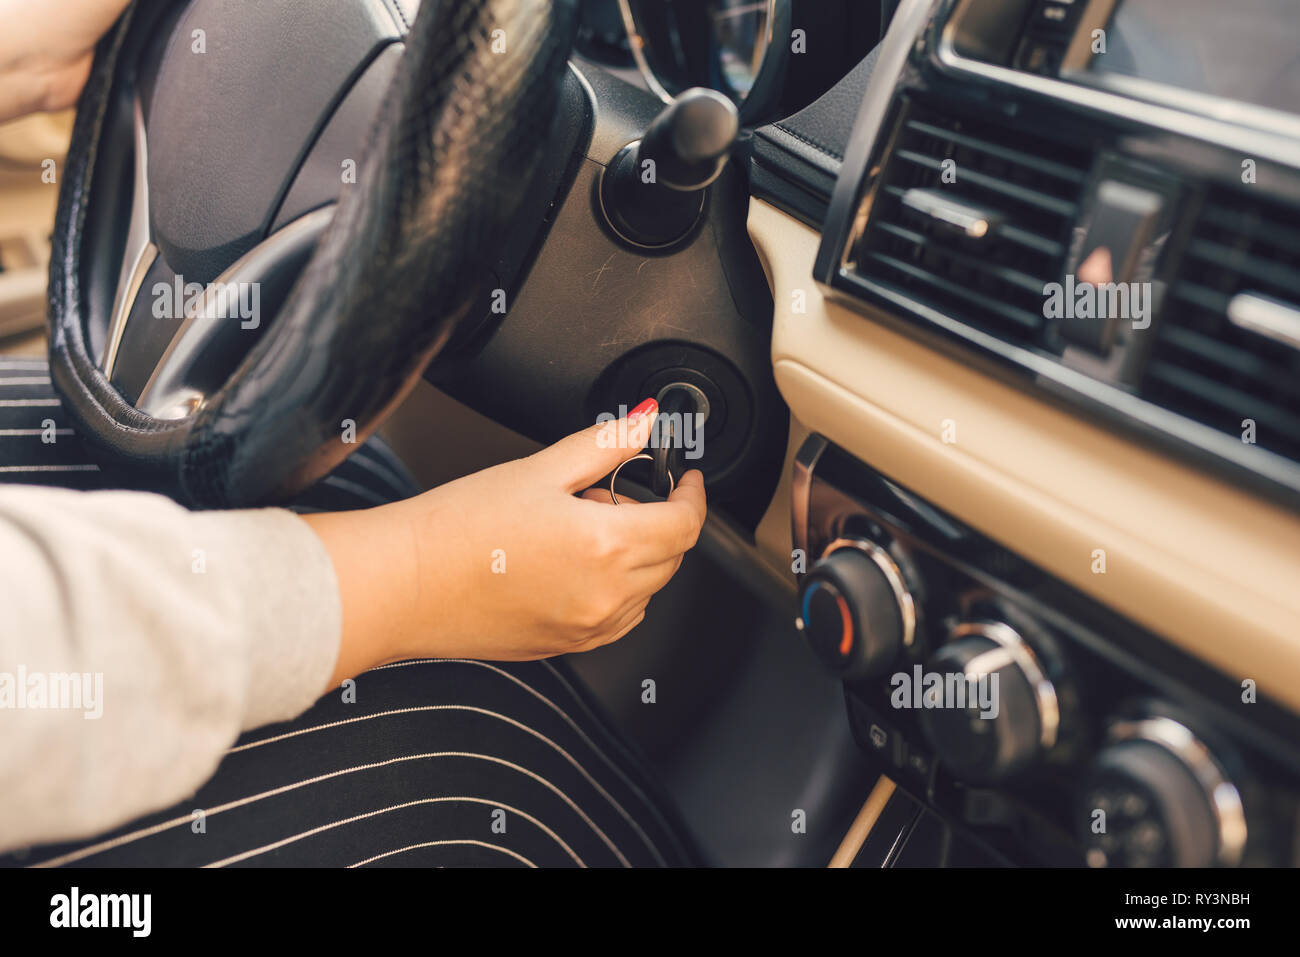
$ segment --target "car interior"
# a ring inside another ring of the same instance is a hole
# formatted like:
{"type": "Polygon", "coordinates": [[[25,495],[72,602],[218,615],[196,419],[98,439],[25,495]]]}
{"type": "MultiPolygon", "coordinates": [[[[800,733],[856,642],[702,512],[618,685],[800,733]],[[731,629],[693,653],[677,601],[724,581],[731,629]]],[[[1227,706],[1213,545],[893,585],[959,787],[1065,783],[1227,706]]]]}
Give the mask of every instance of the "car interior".
{"type": "MultiPolygon", "coordinates": [[[[102,41],[78,109],[0,125],[0,366],[59,397],[76,434],[39,474],[0,461],[4,481],[160,491],[193,508],[256,507],[311,490],[313,509],[365,508],[531,453],[645,395],[696,430],[619,471],[618,495],[661,499],[686,467],[703,470],[710,514],[698,544],[629,636],[568,662],[653,770],[709,865],[729,867],[1274,867],[1300,864],[1300,25],[1293,0],[428,0],[454,9],[497,8],[504,30],[420,33],[417,0],[137,0],[102,41]],[[420,83],[448,58],[474,65],[490,87],[420,83]],[[160,319],[156,288],[187,298],[196,283],[202,308],[160,319]],[[238,289],[257,288],[261,320],[238,322],[238,289]],[[376,121],[404,132],[376,150],[376,121]],[[336,442],[344,417],[367,442],[336,442]]],[[[41,408],[0,404],[0,428],[38,436],[41,408]]]]}

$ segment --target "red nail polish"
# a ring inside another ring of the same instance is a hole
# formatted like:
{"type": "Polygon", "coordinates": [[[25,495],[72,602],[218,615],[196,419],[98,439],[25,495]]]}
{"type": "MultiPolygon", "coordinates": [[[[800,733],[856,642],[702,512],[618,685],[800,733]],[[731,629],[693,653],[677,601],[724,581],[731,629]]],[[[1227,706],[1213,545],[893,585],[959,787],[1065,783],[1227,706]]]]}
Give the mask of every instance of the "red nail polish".
{"type": "Polygon", "coordinates": [[[644,416],[654,413],[658,407],[656,399],[652,398],[647,398],[630,411],[626,420],[630,422],[644,416]]]}

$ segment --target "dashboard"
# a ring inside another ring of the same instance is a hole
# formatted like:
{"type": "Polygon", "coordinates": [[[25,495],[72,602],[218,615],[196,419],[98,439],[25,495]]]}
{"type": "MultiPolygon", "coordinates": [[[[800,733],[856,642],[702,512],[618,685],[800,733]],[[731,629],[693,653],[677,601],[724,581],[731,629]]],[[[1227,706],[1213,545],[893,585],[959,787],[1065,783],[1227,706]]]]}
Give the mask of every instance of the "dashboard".
{"type": "MultiPolygon", "coordinates": [[[[1196,93],[1150,80],[1167,72],[1160,57],[1142,55],[1144,97],[1126,91],[1138,36],[1169,36],[1151,16],[1170,5],[1139,0],[1134,4],[962,3],[933,35],[932,67],[908,71],[873,136],[874,162],[887,157],[865,191],[838,196],[818,263],[818,278],[832,290],[890,305],[923,328],[1052,392],[1294,506],[1300,499],[1300,363],[1300,281],[1294,269],[1300,246],[1299,118],[1196,93]],[[1106,285],[1113,300],[1094,317],[1079,267],[1101,247],[1108,251],[1106,285]],[[1061,26],[1041,27],[1046,10],[1067,11],[1061,26]],[[1055,284],[1074,301],[1054,303],[1044,290],[1055,284]],[[1120,52],[1118,68],[1101,52],[1107,40],[1120,52]],[[1096,7],[1112,7],[1109,19],[1088,17],[1096,7]]],[[[1249,81],[1231,67],[1220,70],[1219,92],[1234,83],[1265,101],[1294,81],[1293,67],[1256,60],[1247,36],[1222,44],[1217,63],[1233,50],[1259,74],[1249,81]]],[[[1199,10],[1203,26],[1216,4],[1180,4],[1178,18],[1199,10]]],[[[1290,34],[1294,62],[1298,28],[1284,14],[1277,35],[1290,34]]]]}
{"type": "Polygon", "coordinates": [[[799,114],[754,135],[749,228],[774,292],[773,362],[778,388],[810,438],[795,450],[789,506],[804,640],[844,682],[847,712],[863,749],[909,794],[1010,862],[1104,865],[1296,864],[1300,725],[1300,599],[1300,221],[1300,131],[1294,110],[1300,29],[1288,4],[1257,0],[1224,16],[1218,3],[1151,0],[918,0],[901,3],[850,104],[832,104],[847,131],[838,149],[825,111],[801,126],[799,114]],[[930,674],[968,681],[993,672],[1002,677],[1000,714],[906,706],[930,674]]]}

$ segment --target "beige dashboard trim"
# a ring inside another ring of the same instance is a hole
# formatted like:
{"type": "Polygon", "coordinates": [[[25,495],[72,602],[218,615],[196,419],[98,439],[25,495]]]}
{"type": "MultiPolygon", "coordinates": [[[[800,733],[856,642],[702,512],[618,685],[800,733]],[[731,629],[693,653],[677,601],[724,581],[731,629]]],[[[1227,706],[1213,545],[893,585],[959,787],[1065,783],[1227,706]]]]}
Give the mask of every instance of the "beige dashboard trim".
{"type": "Polygon", "coordinates": [[[827,868],[838,869],[849,868],[860,852],[866,840],[873,830],[886,805],[896,790],[896,785],[889,777],[881,775],[829,863],[827,868]]]}
{"type": "Polygon", "coordinates": [[[750,204],[749,231],[772,286],[775,306],[772,353],[776,381],[795,418],[931,502],[1239,681],[1253,678],[1261,692],[1300,712],[1300,517],[981,373],[823,297],[811,276],[819,238],[815,231],[760,199],[750,204]],[[1105,574],[1093,573],[1096,549],[1105,550],[1105,574]],[[943,441],[945,421],[955,429],[955,442],[943,441]]]}

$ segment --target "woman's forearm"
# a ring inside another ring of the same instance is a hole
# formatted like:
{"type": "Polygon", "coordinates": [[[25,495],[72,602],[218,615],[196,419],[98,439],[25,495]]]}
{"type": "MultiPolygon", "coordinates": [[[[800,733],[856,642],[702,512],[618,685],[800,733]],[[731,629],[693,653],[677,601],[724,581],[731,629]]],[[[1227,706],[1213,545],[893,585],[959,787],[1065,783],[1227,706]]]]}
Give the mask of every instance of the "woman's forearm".
{"type": "MultiPolygon", "coordinates": [[[[345,679],[401,656],[401,651],[420,630],[422,615],[430,612],[430,595],[421,596],[421,590],[435,591],[437,582],[421,583],[416,566],[416,550],[412,529],[401,526],[390,506],[360,511],[303,515],[331,557],[337,579],[342,618],[339,655],[326,688],[338,687],[345,679]]],[[[425,627],[426,635],[434,629],[433,621],[425,627]]]]}
{"type": "Polygon", "coordinates": [[[298,516],[280,509],[194,513],[157,494],[123,491],[90,492],[4,485],[0,490],[0,793],[0,849],[92,835],[189,795],[210,775],[241,731],[298,715],[316,700],[337,657],[341,617],[330,558],[298,516]]]}

